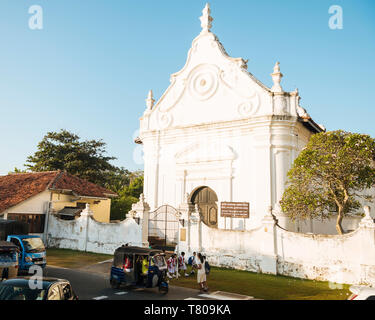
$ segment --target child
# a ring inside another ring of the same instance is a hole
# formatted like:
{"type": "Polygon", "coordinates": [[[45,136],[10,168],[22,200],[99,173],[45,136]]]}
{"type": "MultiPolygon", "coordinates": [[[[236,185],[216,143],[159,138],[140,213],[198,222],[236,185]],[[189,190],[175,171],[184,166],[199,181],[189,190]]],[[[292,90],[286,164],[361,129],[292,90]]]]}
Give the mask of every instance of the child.
{"type": "Polygon", "coordinates": [[[175,254],[171,254],[173,255],[167,260],[167,268],[168,272],[167,273],[168,278],[172,279],[175,275],[175,260],[174,258],[175,254]]]}
{"type": "Polygon", "coordinates": [[[182,252],[180,257],[179,258],[179,269],[184,273],[186,277],[190,275],[186,272],[187,268],[185,261],[185,252],[182,252]]]}

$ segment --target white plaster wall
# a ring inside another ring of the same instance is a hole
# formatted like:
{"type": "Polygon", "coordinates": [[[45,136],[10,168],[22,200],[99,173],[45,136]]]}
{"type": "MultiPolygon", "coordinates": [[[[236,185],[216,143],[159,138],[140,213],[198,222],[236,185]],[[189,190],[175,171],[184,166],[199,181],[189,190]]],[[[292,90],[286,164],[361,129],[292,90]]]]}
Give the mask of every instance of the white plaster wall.
{"type": "Polygon", "coordinates": [[[287,231],[277,226],[272,222],[263,221],[261,226],[255,229],[246,231],[223,230],[210,228],[203,224],[192,224],[187,232],[188,238],[184,241],[180,241],[178,250],[188,252],[189,256],[193,251],[205,253],[211,265],[257,272],[285,275],[294,277],[341,283],[375,285],[375,224],[369,219],[367,226],[361,225],[353,232],[343,235],[324,235],[304,234],[287,231]]]}
{"type": "Polygon", "coordinates": [[[19,204],[12,207],[4,211],[5,215],[9,213],[23,213],[38,214],[42,214],[46,213],[50,199],[50,192],[48,191],[44,191],[24,201],[19,204]]]}
{"type": "Polygon", "coordinates": [[[69,221],[61,219],[53,215],[50,215],[48,226],[48,233],[47,242],[49,247],[54,247],[109,254],[113,254],[114,250],[118,247],[127,243],[136,246],[142,246],[142,232],[141,227],[136,223],[134,219],[129,218],[119,223],[103,223],[95,221],[92,217],[82,216],[75,220],[69,221]]]}

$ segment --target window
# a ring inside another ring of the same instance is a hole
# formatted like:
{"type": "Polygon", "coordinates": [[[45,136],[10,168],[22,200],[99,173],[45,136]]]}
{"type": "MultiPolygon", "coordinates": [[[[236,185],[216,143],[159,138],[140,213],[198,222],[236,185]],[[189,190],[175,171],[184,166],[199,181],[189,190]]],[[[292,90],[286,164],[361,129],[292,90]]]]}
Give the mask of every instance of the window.
{"type": "Polygon", "coordinates": [[[61,296],[60,292],[59,287],[58,285],[54,285],[54,286],[50,288],[48,295],[48,300],[61,300],[61,296]]]}
{"type": "Polygon", "coordinates": [[[21,251],[22,251],[22,247],[20,242],[19,240],[15,238],[11,238],[11,242],[16,245],[19,249],[21,251]]]}

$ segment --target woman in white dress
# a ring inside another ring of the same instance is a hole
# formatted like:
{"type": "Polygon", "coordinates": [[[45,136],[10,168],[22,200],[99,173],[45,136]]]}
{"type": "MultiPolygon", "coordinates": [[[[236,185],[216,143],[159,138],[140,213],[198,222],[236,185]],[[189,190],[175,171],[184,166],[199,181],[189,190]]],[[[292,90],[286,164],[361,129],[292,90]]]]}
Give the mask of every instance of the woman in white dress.
{"type": "Polygon", "coordinates": [[[200,287],[200,291],[203,292],[207,292],[208,290],[206,282],[206,273],[204,265],[204,259],[201,253],[198,253],[196,262],[198,271],[197,274],[197,281],[200,287]]]}

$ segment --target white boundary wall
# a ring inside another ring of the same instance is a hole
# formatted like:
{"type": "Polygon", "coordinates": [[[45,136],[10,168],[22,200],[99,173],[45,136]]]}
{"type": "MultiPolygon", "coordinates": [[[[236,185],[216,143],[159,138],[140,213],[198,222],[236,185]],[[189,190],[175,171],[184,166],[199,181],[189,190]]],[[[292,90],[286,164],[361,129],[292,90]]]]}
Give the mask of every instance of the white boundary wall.
{"type": "Polygon", "coordinates": [[[98,253],[111,254],[120,246],[126,244],[137,246],[142,246],[142,228],[132,217],[128,218],[121,222],[117,223],[104,223],[95,221],[92,216],[88,204],[86,208],[78,219],[69,221],[61,219],[51,214],[48,219],[47,240],[48,247],[53,247],[71,249],[98,253]]]}
{"type": "Polygon", "coordinates": [[[190,219],[186,234],[186,241],[180,241],[178,250],[187,252],[189,256],[193,251],[204,253],[211,265],[264,273],[285,275],[294,277],[339,283],[375,285],[375,225],[367,207],[365,216],[361,221],[357,230],[343,235],[323,235],[296,233],[284,230],[278,226],[271,215],[265,216],[260,227],[249,231],[222,230],[208,227],[200,221],[198,215],[198,220],[190,219]]]}

